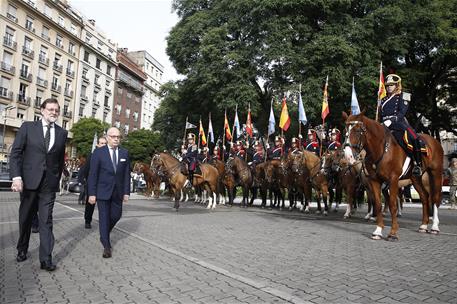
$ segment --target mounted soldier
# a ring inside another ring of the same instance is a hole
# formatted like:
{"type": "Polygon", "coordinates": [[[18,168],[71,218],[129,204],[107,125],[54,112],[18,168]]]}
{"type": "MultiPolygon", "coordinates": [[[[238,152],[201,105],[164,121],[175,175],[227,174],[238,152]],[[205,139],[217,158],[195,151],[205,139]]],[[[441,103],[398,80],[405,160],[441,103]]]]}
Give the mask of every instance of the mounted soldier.
{"type": "Polygon", "coordinates": [[[320,155],[320,150],[319,143],[317,139],[317,134],[315,130],[313,129],[309,129],[308,132],[308,140],[305,144],[305,149],[308,151],[312,152],[317,156],[319,157],[320,155]]]}
{"type": "Polygon", "coordinates": [[[249,163],[250,166],[255,167],[255,165],[256,165],[263,162],[265,160],[263,147],[260,141],[255,141],[253,146],[254,146],[255,151],[252,157],[252,162],[249,163]]]}
{"type": "Polygon", "coordinates": [[[222,160],[221,150],[220,150],[219,146],[215,146],[213,150],[213,153],[211,158],[213,159],[222,160]]]}
{"type": "Polygon", "coordinates": [[[275,147],[272,148],[269,157],[271,159],[277,159],[277,160],[281,159],[284,153],[283,144],[283,140],[280,136],[276,136],[275,139],[275,147]]]}
{"type": "Polygon", "coordinates": [[[301,153],[300,146],[299,147],[299,142],[298,138],[294,137],[293,137],[291,141],[291,146],[288,154],[297,154],[301,153]]]}
{"type": "Polygon", "coordinates": [[[200,154],[199,155],[199,161],[202,163],[207,163],[211,160],[211,156],[209,155],[209,151],[208,147],[203,147],[200,154]]]}
{"type": "Polygon", "coordinates": [[[398,142],[405,150],[406,153],[414,158],[414,166],[412,171],[413,175],[420,176],[422,173],[421,166],[422,168],[421,142],[417,134],[409,124],[405,116],[408,110],[409,105],[408,103],[409,99],[402,92],[401,78],[395,74],[391,74],[386,77],[386,87],[387,95],[381,101],[380,107],[381,121],[391,131],[398,142]]]}
{"type": "Polygon", "coordinates": [[[187,141],[188,140],[186,153],[183,156],[183,160],[187,163],[188,169],[188,180],[190,183],[190,187],[192,187],[193,183],[193,176],[197,166],[198,158],[198,148],[196,144],[195,143],[195,134],[191,133],[189,133],[187,137],[187,141]]]}
{"type": "Polygon", "coordinates": [[[335,128],[333,128],[331,132],[331,141],[327,149],[329,151],[336,151],[340,149],[341,147],[340,136],[341,134],[339,130],[335,128]]]}
{"type": "Polygon", "coordinates": [[[235,151],[235,156],[237,156],[244,160],[246,155],[246,152],[244,147],[242,141],[237,141],[236,144],[235,151]]]}

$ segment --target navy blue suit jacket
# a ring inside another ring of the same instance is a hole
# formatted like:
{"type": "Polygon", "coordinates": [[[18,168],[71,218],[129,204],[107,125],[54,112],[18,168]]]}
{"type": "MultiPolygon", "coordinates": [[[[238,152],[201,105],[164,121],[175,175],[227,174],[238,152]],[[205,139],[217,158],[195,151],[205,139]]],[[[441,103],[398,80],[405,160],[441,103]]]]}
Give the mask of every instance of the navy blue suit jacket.
{"type": "Polygon", "coordinates": [[[116,173],[114,170],[108,146],[105,146],[94,150],[94,151],[91,157],[89,174],[88,179],[88,196],[96,196],[97,200],[110,200],[113,194],[114,188],[116,186],[118,197],[121,201],[124,195],[130,195],[130,161],[128,152],[125,148],[118,147],[118,163],[116,173]]]}

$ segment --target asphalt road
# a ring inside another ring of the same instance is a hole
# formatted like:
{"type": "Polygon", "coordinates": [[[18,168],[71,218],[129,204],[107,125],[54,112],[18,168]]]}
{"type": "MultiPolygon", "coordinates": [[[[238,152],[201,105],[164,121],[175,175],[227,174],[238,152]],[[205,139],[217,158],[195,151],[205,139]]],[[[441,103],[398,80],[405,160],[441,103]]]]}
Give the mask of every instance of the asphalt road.
{"type": "Polygon", "coordinates": [[[148,200],[136,195],[124,208],[123,217],[112,234],[113,244],[113,259],[103,259],[96,220],[91,230],[84,229],[82,210],[75,195],[58,196],[54,211],[54,230],[56,241],[53,257],[59,268],[52,274],[39,269],[38,252],[39,237],[32,233],[28,260],[22,263],[15,262],[18,231],[18,216],[19,196],[13,193],[0,192],[0,303],[290,303],[457,303],[457,274],[456,270],[457,244],[457,210],[440,210],[441,234],[437,236],[415,232],[420,225],[421,209],[416,206],[405,208],[400,223],[399,242],[370,240],[375,224],[363,220],[364,208],[348,220],[342,220],[343,212],[333,213],[326,217],[312,213],[306,215],[298,212],[221,206],[212,211],[190,202],[183,204],[178,213],[172,210],[172,202],[165,199],[148,200]]]}

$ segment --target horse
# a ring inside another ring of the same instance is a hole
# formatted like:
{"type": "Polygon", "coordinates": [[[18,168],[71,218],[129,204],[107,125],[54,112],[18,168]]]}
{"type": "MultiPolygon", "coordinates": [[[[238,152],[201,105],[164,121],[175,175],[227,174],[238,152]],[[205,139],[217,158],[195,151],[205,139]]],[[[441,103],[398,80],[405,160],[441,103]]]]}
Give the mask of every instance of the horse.
{"type": "MultiPolygon", "coordinates": [[[[174,207],[178,212],[179,206],[179,200],[178,196],[187,180],[186,171],[184,171],[184,175],[181,171],[183,169],[179,160],[170,154],[168,153],[162,152],[154,156],[152,161],[155,168],[159,168],[164,171],[168,178],[170,186],[175,196],[175,202],[174,207]]],[[[206,209],[214,209],[216,206],[216,195],[218,175],[217,169],[208,164],[200,164],[202,175],[194,174],[193,183],[194,187],[201,185],[210,193],[209,202],[206,209]]]]}
{"type": "Polygon", "coordinates": [[[218,199],[218,203],[222,205],[225,205],[225,186],[223,182],[223,177],[225,173],[225,166],[224,162],[220,160],[215,158],[211,158],[209,162],[210,165],[214,166],[217,170],[219,175],[218,182],[218,188],[217,193],[218,199]]]}
{"type": "Polygon", "coordinates": [[[391,215],[392,226],[386,240],[398,241],[397,197],[399,189],[399,180],[401,176],[410,179],[419,194],[422,204],[422,222],[419,228],[419,232],[427,232],[429,221],[429,210],[433,205],[433,222],[430,232],[434,234],[439,234],[439,225],[438,210],[441,200],[441,190],[443,166],[443,149],[437,140],[426,134],[420,134],[421,139],[425,141],[427,148],[427,154],[423,159],[424,173],[421,177],[412,175],[411,168],[405,170],[404,165],[408,155],[398,143],[389,130],[378,122],[367,117],[362,113],[355,115],[349,115],[343,111],[342,115],[346,125],[346,139],[344,144],[345,156],[353,164],[359,157],[361,151],[365,149],[366,153],[363,164],[369,179],[370,189],[373,195],[377,216],[376,220],[377,224],[376,230],[372,233],[372,239],[377,240],[382,239],[382,231],[384,227],[384,222],[381,210],[381,187],[383,183],[388,184],[390,193],[388,202],[391,215]]]}
{"type": "Polygon", "coordinates": [[[227,188],[229,198],[229,202],[230,206],[233,206],[234,199],[236,195],[234,192],[235,186],[239,185],[242,187],[243,197],[240,207],[246,207],[249,200],[249,190],[252,184],[253,180],[251,172],[245,160],[241,159],[240,157],[234,156],[230,156],[225,166],[225,174],[223,178],[224,183],[227,188]]]}
{"type": "Polygon", "coordinates": [[[252,191],[252,196],[249,205],[252,206],[254,202],[254,201],[257,197],[257,189],[259,189],[260,195],[262,200],[261,207],[261,208],[265,208],[266,206],[267,195],[268,187],[268,183],[265,176],[265,170],[267,163],[268,162],[262,162],[251,166],[251,174],[253,177],[253,181],[251,189],[252,191]]]}
{"type": "Polygon", "coordinates": [[[153,191],[154,193],[154,197],[158,199],[160,192],[160,184],[161,180],[159,175],[154,172],[148,164],[141,162],[136,162],[133,167],[133,171],[138,174],[143,174],[144,178],[146,182],[146,191],[145,193],[147,197],[153,196],[152,195],[153,191]]]}
{"type": "MultiPolygon", "coordinates": [[[[292,190],[291,183],[289,177],[289,167],[287,159],[282,159],[278,160],[274,159],[267,162],[265,166],[265,178],[274,194],[275,190],[279,195],[278,202],[278,205],[281,211],[285,206],[285,199],[286,189],[288,190],[289,200],[290,207],[293,202],[291,191],[292,190]],[[282,203],[279,202],[280,198],[282,203]]],[[[276,197],[275,199],[275,206],[276,204],[276,197]]]]}

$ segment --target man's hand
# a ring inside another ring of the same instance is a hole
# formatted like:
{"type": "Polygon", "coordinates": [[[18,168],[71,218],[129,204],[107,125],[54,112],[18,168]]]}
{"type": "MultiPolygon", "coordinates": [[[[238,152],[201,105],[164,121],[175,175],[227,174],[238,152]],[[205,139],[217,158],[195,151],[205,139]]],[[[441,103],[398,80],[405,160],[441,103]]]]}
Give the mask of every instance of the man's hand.
{"type": "Polygon", "coordinates": [[[124,195],[123,198],[123,203],[127,203],[129,199],[129,195],[124,195]]]}
{"type": "Polygon", "coordinates": [[[96,202],[96,196],[89,196],[89,198],[88,202],[92,205],[94,205],[96,202]]]}
{"type": "Polygon", "coordinates": [[[387,128],[388,127],[392,124],[392,121],[390,120],[386,120],[385,122],[384,120],[384,124],[387,128]]]}
{"type": "Polygon", "coordinates": [[[17,180],[13,180],[12,185],[11,187],[12,191],[17,192],[22,192],[23,188],[23,184],[22,179],[15,179],[17,180]]]}

